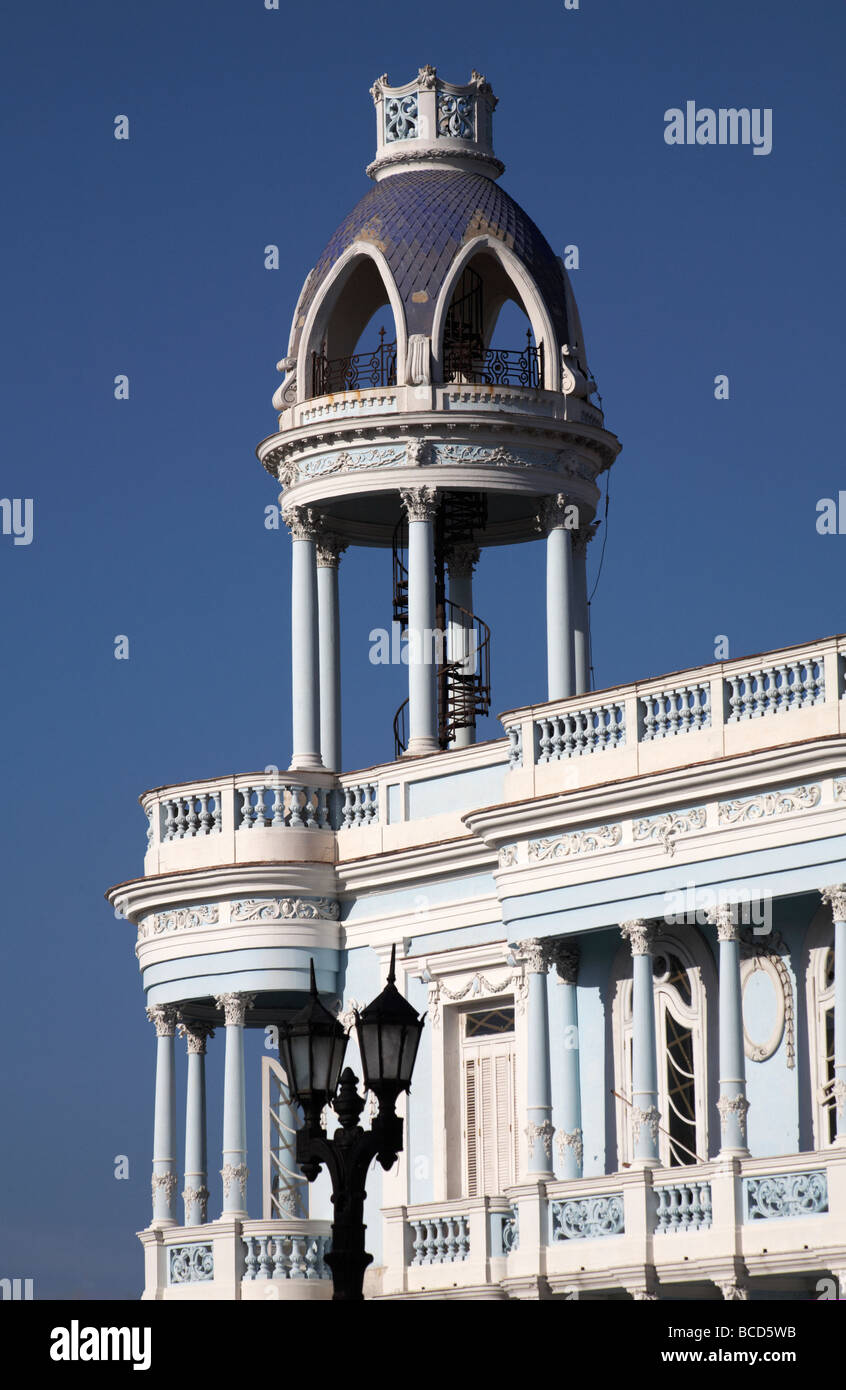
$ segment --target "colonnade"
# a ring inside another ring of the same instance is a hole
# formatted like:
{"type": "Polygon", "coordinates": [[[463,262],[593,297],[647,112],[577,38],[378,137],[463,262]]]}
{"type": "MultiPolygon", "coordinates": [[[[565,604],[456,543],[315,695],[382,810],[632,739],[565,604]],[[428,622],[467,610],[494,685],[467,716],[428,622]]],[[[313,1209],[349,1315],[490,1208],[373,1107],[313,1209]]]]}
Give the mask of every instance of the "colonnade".
{"type": "MultiPolygon", "coordinates": [[[[153,1228],[202,1225],[207,1221],[209,1200],[207,1146],[205,1060],[207,1039],[214,1036],[214,1029],[207,1023],[184,1019],[177,1005],[153,1005],[146,1012],[155,1029],[157,1041],[152,1180],[153,1228]],[[175,1040],[177,1033],[186,1040],[188,1059],[185,1122],[183,1221],[177,1216],[178,1163],[174,1075],[175,1071],[175,1040]]],[[[241,993],[227,993],[216,998],[215,1004],[224,1014],[226,1042],[225,1047],[222,1153],[222,1219],[246,1219],[247,1163],[245,1084],[243,1036],[246,1010],[253,1005],[255,996],[241,993]]]]}
{"type": "MultiPolygon", "coordinates": [[[[571,938],[529,939],[518,943],[528,978],[527,1006],[527,1129],[530,1175],[544,1180],[553,1177],[553,1108],[546,975],[554,965],[564,992],[565,1042],[557,1105],[562,1127],[556,1139],[564,1178],[582,1177],[581,1103],[576,985],[579,965],[579,947],[571,938]]],[[[620,924],[621,937],[629,944],[632,957],[632,1090],[630,1108],[632,1167],[660,1167],[660,1127],[658,1062],[653,974],[653,946],[657,929],[653,923],[639,919],[620,924]]],[[[728,1158],[748,1156],[748,1115],[742,1003],[739,911],[727,905],[714,912],[719,957],[719,1096],[717,1102],[721,1139],[719,1156],[728,1158]]],[[[834,1076],[831,1093],[837,1119],[837,1145],[846,1145],[846,883],[822,890],[821,898],[832,906],[835,939],[834,1076]]]]}
{"type": "MultiPolygon", "coordinates": [[[[293,741],[292,770],[342,770],[339,588],[339,560],[346,545],[327,531],[317,510],[294,505],[283,512],[292,537],[292,679],[293,741]]],[[[562,494],[541,500],[537,523],[547,545],[547,605],[548,699],[561,699],[588,690],[590,682],[590,642],[585,553],[595,527],[577,527],[577,508],[562,494]]],[[[424,486],[399,493],[408,529],[408,755],[423,754],[439,750],[436,640],[437,623],[434,572],[435,520],[440,502],[436,487],[424,486]]],[[[464,545],[448,560],[450,601],[472,613],[472,575],[479,551],[464,545]]],[[[448,635],[449,659],[460,658],[468,639],[453,624],[448,635]]],[[[458,731],[453,746],[463,746],[473,740],[472,727],[458,731]]]]}

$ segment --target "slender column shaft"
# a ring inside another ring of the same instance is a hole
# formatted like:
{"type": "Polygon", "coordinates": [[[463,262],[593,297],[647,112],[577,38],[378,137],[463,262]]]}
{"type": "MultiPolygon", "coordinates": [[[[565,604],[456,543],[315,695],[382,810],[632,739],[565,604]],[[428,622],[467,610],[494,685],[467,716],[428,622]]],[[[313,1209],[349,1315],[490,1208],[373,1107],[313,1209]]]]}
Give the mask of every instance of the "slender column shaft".
{"type": "Polygon", "coordinates": [[[747,1102],[741,989],[739,925],[735,922],[733,909],[728,906],[717,909],[716,916],[719,947],[719,1095],[718,1106],[721,1124],[721,1153],[742,1156],[748,1154],[747,1137],[747,1102]]]}
{"type": "Polygon", "coordinates": [[[823,893],[823,900],[831,904],[834,923],[834,1077],[833,1095],[836,1112],[836,1142],[838,1146],[846,1146],[846,884],[841,884],[826,889],[823,893]]]}
{"type": "Polygon", "coordinates": [[[306,508],[292,508],[284,515],[292,533],[292,570],[291,593],[292,635],[292,696],[293,742],[292,769],[317,769],[322,767],[320,752],[320,705],[318,613],[316,551],[317,523],[312,511],[306,508]]]}
{"type": "Polygon", "coordinates": [[[574,661],[574,599],[573,562],[570,523],[577,510],[560,494],[544,500],[539,515],[539,525],[547,534],[547,580],[546,584],[547,622],[548,699],[565,699],[575,692],[574,661]]]}
{"type": "Polygon", "coordinates": [[[654,928],[649,924],[638,920],[622,924],[621,931],[630,944],[633,960],[632,1108],[633,1167],[653,1167],[660,1163],[658,1138],[659,1134],[658,1085],[652,957],[651,950],[654,928]]]}
{"type": "Polygon", "coordinates": [[[589,533],[584,530],[574,533],[573,543],[574,639],[574,693],[579,694],[590,689],[590,639],[586,557],[589,533]]]}
{"type": "Polygon", "coordinates": [[[224,1011],[226,1030],[223,1112],[223,1166],[221,1172],[223,1183],[223,1217],[247,1217],[246,1198],[247,1170],[246,1120],[243,1035],[245,1010],[252,1005],[255,996],[233,993],[216,998],[216,1006],[224,1011]]]}
{"type": "Polygon", "coordinates": [[[401,494],[408,516],[408,570],[409,732],[408,753],[414,755],[438,750],[439,743],[436,674],[437,670],[434,555],[434,519],[437,507],[436,494],[430,487],[401,494]]]}
{"type": "Polygon", "coordinates": [[[579,957],[579,948],[568,943],[566,947],[562,942],[556,946],[553,957],[559,978],[563,1052],[561,1068],[562,1078],[562,1090],[559,1103],[560,1127],[557,1137],[557,1145],[561,1163],[561,1176],[564,1180],[581,1178],[583,1171],[583,1138],[581,1125],[580,1044],[578,1024],[577,984],[579,957]]]}
{"type": "MultiPolygon", "coordinates": [[[[448,659],[450,663],[461,663],[463,674],[475,675],[478,656],[473,647],[474,633],[471,618],[473,611],[473,569],[479,555],[477,547],[463,546],[456,549],[449,559],[449,598],[463,613],[453,613],[450,618],[449,631],[448,659]]],[[[472,723],[456,730],[451,740],[451,747],[466,747],[474,743],[476,738],[475,713],[473,708],[472,723]]]]}
{"type": "Polygon", "coordinates": [[[176,1163],[174,1045],[176,1022],[176,1009],[170,1006],[158,1005],[147,1008],[147,1017],[155,1025],[157,1040],[157,1053],[154,1116],[152,1194],[153,1212],[152,1227],[176,1225],[175,1198],[177,1183],[176,1163]]]}
{"type": "Polygon", "coordinates": [[[527,1108],[528,1172],[533,1177],[550,1177],[552,1173],[552,1142],[554,1131],[551,1118],[552,1112],[549,1047],[549,1028],[546,979],[549,963],[546,944],[536,939],[520,942],[520,953],[526,963],[528,980],[527,1017],[527,1108]]]}
{"type": "Polygon", "coordinates": [[[317,586],[319,629],[320,753],[324,767],[338,772],[342,766],[339,574],[339,555],[343,547],[333,538],[322,538],[317,547],[317,586]]]}
{"type": "Polygon", "coordinates": [[[179,1029],[187,1044],[187,1070],[185,1152],[184,1225],[189,1226],[204,1224],[207,1219],[207,1209],[209,1193],[207,1185],[207,1135],[205,1067],[206,1039],[214,1034],[214,1030],[207,1024],[192,1022],[180,1024],[179,1029]]]}

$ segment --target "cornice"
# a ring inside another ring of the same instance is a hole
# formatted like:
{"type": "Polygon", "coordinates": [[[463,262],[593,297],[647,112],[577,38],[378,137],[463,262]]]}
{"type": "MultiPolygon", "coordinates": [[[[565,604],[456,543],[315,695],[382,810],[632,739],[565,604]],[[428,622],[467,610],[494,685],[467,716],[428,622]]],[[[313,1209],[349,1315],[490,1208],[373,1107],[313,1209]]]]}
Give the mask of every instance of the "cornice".
{"type": "Polygon", "coordinates": [[[208,868],[190,869],[140,877],[115,885],[105,895],[110,904],[120,908],[124,919],[135,924],[147,914],[202,903],[233,899],[298,897],[309,898],[337,898],[337,882],[333,865],[318,861],[287,863],[261,861],[253,863],[219,865],[208,868]]]}
{"type": "Polygon", "coordinates": [[[728,755],[659,772],[637,774],[588,786],[532,797],[467,812],[460,818],[472,833],[493,848],[525,836],[578,828],[599,819],[618,819],[725,796],[846,772],[846,735],[836,734],[736,755],[728,755]]]}
{"type": "Polygon", "coordinates": [[[357,895],[368,892],[382,892],[404,887],[433,878],[441,879],[483,872],[493,872],[497,865],[496,852],[470,836],[456,839],[444,840],[394,851],[384,851],[337,863],[335,867],[340,895],[357,895]]]}

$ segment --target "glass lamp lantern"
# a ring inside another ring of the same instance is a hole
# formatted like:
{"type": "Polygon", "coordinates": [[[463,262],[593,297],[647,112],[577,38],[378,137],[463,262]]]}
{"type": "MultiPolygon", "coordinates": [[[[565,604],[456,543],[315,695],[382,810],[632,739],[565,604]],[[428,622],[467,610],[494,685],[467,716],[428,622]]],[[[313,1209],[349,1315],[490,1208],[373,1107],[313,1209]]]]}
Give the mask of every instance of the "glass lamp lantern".
{"type": "Polygon", "coordinates": [[[392,1110],[400,1093],[409,1089],[425,1017],[420,1016],[396,988],[395,957],[396,946],[393,946],[387,984],[379,996],[360,1013],[356,1010],[355,1025],[364,1074],[364,1086],[375,1093],[380,1103],[392,1110]]]}
{"type": "Polygon", "coordinates": [[[320,1111],[334,1098],[338,1088],[348,1037],[342,1025],[318,999],[313,959],[310,964],[310,997],[305,1007],[290,1020],[280,1026],[280,1059],[295,1099],[303,1106],[309,1124],[319,1122],[320,1111]]]}

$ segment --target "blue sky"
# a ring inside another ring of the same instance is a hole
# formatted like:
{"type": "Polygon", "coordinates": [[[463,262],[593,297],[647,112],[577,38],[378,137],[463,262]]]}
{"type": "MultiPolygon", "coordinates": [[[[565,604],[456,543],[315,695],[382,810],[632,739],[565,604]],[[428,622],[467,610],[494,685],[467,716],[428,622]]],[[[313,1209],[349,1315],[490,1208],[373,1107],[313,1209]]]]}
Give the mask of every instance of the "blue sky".
{"type": "MultiPolygon", "coordinates": [[[[135,798],[155,784],[288,762],[290,747],[288,542],[262,524],[276,491],[252,451],[275,424],[270,402],[300,285],[334,228],[365,190],[376,137],[368,87],[382,71],[401,83],[430,61],[451,81],[484,71],[500,99],[494,133],[507,187],[556,247],[580,246],[575,282],[591,364],[623,451],[612,473],[608,544],[593,613],[596,678],[601,686],[710,661],[720,633],[735,656],[841,631],[845,537],[816,533],[816,501],[846,488],[841,442],[843,283],[842,9],[826,2],[582,0],[578,12],[553,3],[404,8],[368,0],[266,10],[261,0],[145,0],[7,7],[0,88],[4,201],[2,496],[34,499],[33,544],[0,537],[3,602],[2,902],[3,1160],[7,1206],[0,1222],[0,1277],[35,1277],[36,1297],[137,1297],[142,1259],[132,1233],[148,1222],[154,1040],[143,1013],[130,928],[113,918],[102,890],[141,871],[145,822],[135,798]],[[688,102],[773,109],[773,152],[665,145],[664,111],[688,102]],[[130,141],[114,141],[115,115],[129,115],[130,141]],[[130,400],[114,401],[116,374],[129,374],[130,400]],[[280,245],[280,270],[264,269],[266,244],[280,245]],[[714,377],[729,375],[730,400],[714,400],[714,377]],[[113,1179],[117,1154],[129,1155],[130,1181],[113,1179]],[[129,636],[130,660],[113,659],[116,635],[129,636]]],[[[390,558],[352,552],[342,561],[346,764],[351,769],[391,757],[391,719],[403,673],[368,665],[368,630],[390,622],[390,558]]],[[[494,628],[494,708],[503,710],[544,697],[544,560],[540,543],[483,557],[475,606],[494,628]]],[[[211,1106],[210,1151],[214,1168],[219,1116],[211,1106]]]]}

